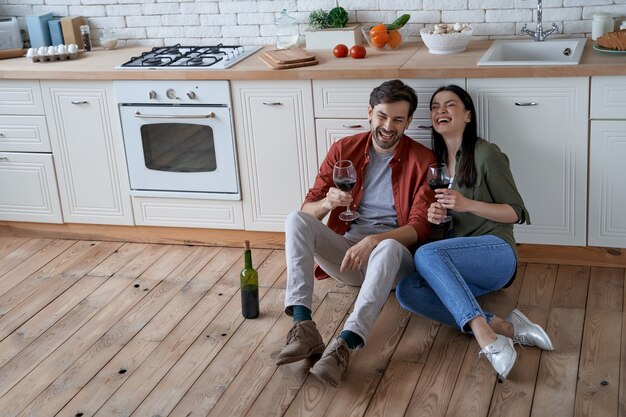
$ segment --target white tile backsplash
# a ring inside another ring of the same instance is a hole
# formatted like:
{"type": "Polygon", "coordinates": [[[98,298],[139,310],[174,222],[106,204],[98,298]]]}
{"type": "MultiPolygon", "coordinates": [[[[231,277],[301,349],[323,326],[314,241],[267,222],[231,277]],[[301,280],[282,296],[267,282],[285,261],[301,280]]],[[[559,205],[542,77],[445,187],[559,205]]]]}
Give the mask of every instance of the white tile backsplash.
{"type": "MultiPolygon", "coordinates": [[[[287,8],[297,20],[302,35],[306,29],[310,11],[322,8],[328,10],[337,6],[347,8],[351,22],[390,22],[403,13],[412,14],[408,30],[409,41],[418,39],[420,27],[442,22],[449,23],[460,22],[471,23],[474,28],[474,35],[481,38],[514,38],[525,22],[533,30],[536,19],[537,0],[33,0],[32,0],[12,0],[7,4],[0,1],[0,16],[17,16],[22,28],[26,28],[26,15],[52,12],[56,15],[84,16],[91,27],[96,45],[103,28],[109,28],[119,39],[121,45],[163,45],[175,40],[188,44],[230,43],[268,45],[275,43],[273,21],[282,8],[287,8]]],[[[589,36],[593,12],[600,11],[610,12],[618,22],[626,18],[626,0],[543,0],[544,21],[557,23],[565,34],[559,36],[589,36]]]]}

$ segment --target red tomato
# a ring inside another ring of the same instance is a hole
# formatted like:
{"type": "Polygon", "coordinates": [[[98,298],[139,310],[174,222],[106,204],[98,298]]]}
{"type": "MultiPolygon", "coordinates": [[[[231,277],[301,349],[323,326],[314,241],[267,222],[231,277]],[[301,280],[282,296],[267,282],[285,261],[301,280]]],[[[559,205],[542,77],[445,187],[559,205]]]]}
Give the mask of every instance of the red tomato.
{"type": "Polygon", "coordinates": [[[350,52],[350,56],[355,59],[360,59],[365,57],[366,55],[366,48],[360,45],[355,45],[351,47],[350,52]]]}
{"type": "Polygon", "coordinates": [[[336,45],[333,51],[334,56],[338,58],[342,58],[347,56],[349,52],[349,51],[347,46],[343,44],[339,44],[337,45],[336,45]]]}

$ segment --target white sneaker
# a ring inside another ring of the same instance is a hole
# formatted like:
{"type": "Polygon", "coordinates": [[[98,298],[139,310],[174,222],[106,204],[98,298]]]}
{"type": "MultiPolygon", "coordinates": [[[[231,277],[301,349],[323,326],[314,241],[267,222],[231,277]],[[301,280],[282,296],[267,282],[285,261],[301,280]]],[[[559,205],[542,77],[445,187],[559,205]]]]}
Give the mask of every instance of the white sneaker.
{"type": "Polygon", "coordinates": [[[536,346],[544,350],[550,351],[554,349],[550,338],[541,326],[530,321],[522,312],[515,308],[506,319],[508,321],[512,323],[514,327],[514,333],[513,340],[521,344],[529,346],[536,346]]]}
{"type": "Polygon", "coordinates": [[[515,363],[517,354],[514,348],[512,340],[506,336],[496,335],[496,341],[482,349],[479,354],[484,354],[498,374],[505,380],[515,363]]]}

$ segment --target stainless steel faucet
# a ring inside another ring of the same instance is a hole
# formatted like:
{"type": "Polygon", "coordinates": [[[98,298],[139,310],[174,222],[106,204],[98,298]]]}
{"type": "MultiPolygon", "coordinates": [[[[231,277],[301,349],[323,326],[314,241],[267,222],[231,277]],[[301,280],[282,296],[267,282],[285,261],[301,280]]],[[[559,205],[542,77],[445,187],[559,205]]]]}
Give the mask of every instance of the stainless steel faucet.
{"type": "Polygon", "coordinates": [[[538,0],[537,13],[537,26],[535,31],[527,30],[527,24],[525,24],[520,33],[522,35],[527,34],[536,41],[544,41],[546,37],[547,37],[553,33],[559,33],[559,27],[554,23],[552,23],[552,27],[546,31],[543,30],[542,21],[542,0],[538,0]]]}

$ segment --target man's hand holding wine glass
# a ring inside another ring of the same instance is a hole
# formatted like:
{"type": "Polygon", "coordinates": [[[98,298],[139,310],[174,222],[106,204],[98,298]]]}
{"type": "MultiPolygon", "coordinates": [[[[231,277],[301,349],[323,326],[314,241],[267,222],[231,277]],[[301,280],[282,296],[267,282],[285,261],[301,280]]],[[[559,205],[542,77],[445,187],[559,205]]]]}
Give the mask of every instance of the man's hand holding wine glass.
{"type": "Polygon", "coordinates": [[[353,199],[351,193],[342,191],[335,187],[331,187],[326,195],[326,202],[325,206],[328,210],[332,210],[340,206],[345,207],[351,204],[353,199]]]}
{"type": "MultiPolygon", "coordinates": [[[[341,160],[336,162],[333,169],[333,181],[338,189],[346,193],[352,190],[356,183],[357,177],[356,171],[353,163],[349,160],[341,160]]],[[[351,211],[349,204],[352,200],[346,205],[346,210],[339,215],[339,219],[349,222],[356,220],[359,216],[358,212],[351,211]]]]}

